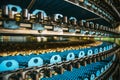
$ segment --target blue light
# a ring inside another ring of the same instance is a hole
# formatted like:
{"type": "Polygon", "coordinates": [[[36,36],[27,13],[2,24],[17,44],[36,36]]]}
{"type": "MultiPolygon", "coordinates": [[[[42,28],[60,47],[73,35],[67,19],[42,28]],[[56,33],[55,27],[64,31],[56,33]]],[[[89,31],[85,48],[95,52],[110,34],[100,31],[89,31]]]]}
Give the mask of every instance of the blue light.
{"type": "Polygon", "coordinates": [[[29,67],[34,66],[42,66],[43,64],[43,59],[39,57],[35,57],[31,58],[28,62],[28,65],[29,67]],[[37,62],[34,61],[37,60],[37,62]]]}
{"type": "Polygon", "coordinates": [[[50,60],[50,64],[55,64],[53,63],[61,62],[61,57],[58,55],[53,55],[50,60]]]}
{"type": "Polygon", "coordinates": [[[47,13],[46,15],[45,11],[36,9],[36,10],[33,11],[32,14],[35,15],[39,13],[40,12],[42,12],[44,17],[47,17],[47,13]]]}
{"type": "Polygon", "coordinates": [[[0,73],[2,71],[6,71],[18,69],[19,67],[19,65],[17,61],[15,60],[4,60],[6,61],[2,61],[2,63],[0,65],[0,73]]]}
{"type": "Polygon", "coordinates": [[[7,9],[12,10],[12,8],[16,8],[18,10],[16,12],[20,13],[22,10],[20,6],[17,6],[15,5],[10,4],[6,6],[9,8],[7,9]]]}

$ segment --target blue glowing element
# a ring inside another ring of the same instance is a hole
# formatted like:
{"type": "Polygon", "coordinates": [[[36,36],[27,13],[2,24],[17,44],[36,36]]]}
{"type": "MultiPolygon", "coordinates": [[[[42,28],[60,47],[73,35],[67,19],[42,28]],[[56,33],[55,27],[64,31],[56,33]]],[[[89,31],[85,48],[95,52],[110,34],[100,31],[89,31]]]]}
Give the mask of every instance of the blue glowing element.
{"type": "Polygon", "coordinates": [[[105,65],[104,69],[107,70],[107,65],[105,65]]]}
{"type": "Polygon", "coordinates": [[[70,52],[70,54],[69,52],[66,58],[67,61],[72,60],[76,59],[75,58],[75,57],[74,53],[70,52]]]}
{"type": "Polygon", "coordinates": [[[94,50],[94,54],[98,54],[98,49],[97,48],[94,50]]]}
{"type": "Polygon", "coordinates": [[[80,51],[78,57],[81,58],[85,56],[85,52],[84,51],[80,51]]]}
{"type": "Polygon", "coordinates": [[[18,29],[20,26],[19,27],[17,23],[16,25],[16,21],[5,21],[3,22],[3,26],[4,28],[13,29],[18,29]]]}
{"type": "Polygon", "coordinates": [[[4,60],[6,61],[2,61],[2,63],[0,65],[0,72],[3,71],[5,71],[14,70],[19,68],[19,65],[17,61],[13,60],[4,60]]]}
{"type": "Polygon", "coordinates": [[[6,6],[9,8],[7,9],[12,10],[12,8],[16,8],[17,11],[16,12],[20,13],[22,10],[20,6],[17,6],[15,5],[10,4],[6,6]]]}
{"type": "Polygon", "coordinates": [[[45,11],[36,9],[36,10],[33,11],[32,14],[35,15],[39,13],[39,12],[43,13],[43,16],[46,17],[47,17],[47,13],[46,15],[45,11]]]}
{"type": "Polygon", "coordinates": [[[42,66],[43,64],[43,59],[39,57],[33,57],[35,58],[31,58],[28,63],[29,68],[30,67],[33,66],[42,66]]]}
{"type": "Polygon", "coordinates": [[[34,23],[33,25],[32,23],[32,29],[35,30],[45,30],[44,26],[43,25],[38,23],[34,23]]]}
{"type": "Polygon", "coordinates": [[[99,52],[102,52],[103,51],[102,47],[100,47],[99,52]]]}
{"type": "Polygon", "coordinates": [[[96,75],[97,77],[101,74],[99,70],[96,72],[96,75]]]}
{"type": "Polygon", "coordinates": [[[86,20],[82,20],[82,22],[86,22],[86,20]]]}
{"type": "Polygon", "coordinates": [[[55,19],[60,19],[58,18],[63,17],[63,15],[61,14],[55,14],[55,19]]]}
{"type": "Polygon", "coordinates": [[[92,75],[91,73],[90,80],[94,80],[95,79],[95,75],[93,73],[92,75]]]}
{"type": "Polygon", "coordinates": [[[105,52],[107,50],[105,46],[104,49],[105,52]]]}
{"type": "Polygon", "coordinates": [[[69,20],[73,20],[77,21],[78,20],[74,17],[70,17],[69,20]]]}
{"type": "Polygon", "coordinates": [[[61,58],[60,55],[53,55],[50,60],[50,64],[55,64],[53,63],[61,62],[61,58]]]}
{"type": "Polygon", "coordinates": [[[104,68],[101,68],[101,73],[105,72],[104,71],[104,68]]]}
{"type": "Polygon", "coordinates": [[[93,52],[90,48],[90,50],[88,50],[87,55],[89,56],[93,54],[93,52]]]}

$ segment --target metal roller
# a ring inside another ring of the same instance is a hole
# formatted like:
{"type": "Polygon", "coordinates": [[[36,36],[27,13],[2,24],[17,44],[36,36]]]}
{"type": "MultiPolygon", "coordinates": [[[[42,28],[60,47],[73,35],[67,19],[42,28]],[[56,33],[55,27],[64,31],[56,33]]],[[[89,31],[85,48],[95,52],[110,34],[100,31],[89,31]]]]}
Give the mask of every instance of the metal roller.
{"type": "Polygon", "coordinates": [[[80,63],[78,62],[75,63],[75,68],[80,68],[80,63]]]}
{"type": "Polygon", "coordinates": [[[14,14],[16,13],[14,11],[10,10],[8,14],[10,19],[14,19],[15,18],[14,14]]]}
{"type": "Polygon", "coordinates": [[[77,58],[76,60],[75,60],[71,62],[72,66],[76,68],[80,68],[80,64],[77,58]]]}
{"type": "Polygon", "coordinates": [[[72,71],[73,68],[71,64],[68,64],[67,66],[67,70],[70,71],[72,71]]]}
{"type": "Polygon", "coordinates": [[[95,29],[98,30],[99,28],[99,24],[95,24],[95,29]]]}
{"type": "Polygon", "coordinates": [[[90,28],[94,29],[94,23],[90,22],[90,28]]]}
{"type": "Polygon", "coordinates": [[[103,29],[103,25],[100,25],[99,29],[102,30],[103,29]]]}
{"type": "Polygon", "coordinates": [[[30,19],[31,22],[34,22],[36,20],[36,16],[31,14],[30,19]]]}
{"type": "Polygon", "coordinates": [[[100,61],[100,55],[98,53],[96,58],[97,62],[100,61]]]}
{"type": "Polygon", "coordinates": [[[86,66],[87,64],[86,59],[82,59],[81,58],[80,63],[82,66],[86,66]]]}
{"type": "Polygon", "coordinates": [[[63,74],[64,73],[64,69],[63,66],[55,66],[54,69],[58,74],[63,74]]]}
{"type": "Polygon", "coordinates": [[[44,19],[43,13],[41,12],[39,12],[38,17],[39,21],[44,19]]]}
{"type": "Polygon", "coordinates": [[[28,19],[28,9],[24,9],[22,13],[22,15],[24,19],[28,19]]]}
{"type": "Polygon", "coordinates": [[[83,20],[79,21],[79,26],[82,27],[84,26],[84,22],[82,21],[83,20]]]}
{"type": "Polygon", "coordinates": [[[64,73],[64,69],[61,65],[60,67],[58,67],[59,72],[57,73],[62,74],[64,73]]]}
{"type": "Polygon", "coordinates": [[[85,27],[88,28],[89,28],[89,22],[85,22],[85,27]]]}
{"type": "Polygon", "coordinates": [[[93,55],[92,59],[92,63],[93,61],[95,64],[96,60],[96,55],[93,55]]]}
{"type": "Polygon", "coordinates": [[[100,60],[104,60],[104,58],[103,53],[100,53],[100,60]]]}
{"type": "Polygon", "coordinates": [[[8,16],[8,7],[7,6],[3,6],[3,16],[8,16]]]}
{"type": "Polygon", "coordinates": [[[64,16],[63,18],[63,22],[66,23],[68,23],[68,19],[67,16],[64,16]]]}
{"type": "Polygon", "coordinates": [[[91,64],[92,62],[92,58],[90,57],[88,58],[87,58],[86,62],[87,60],[87,64],[91,64]]]}
{"type": "Polygon", "coordinates": [[[73,25],[77,25],[77,21],[74,19],[73,21],[73,25]]]}
{"type": "Polygon", "coordinates": [[[46,77],[52,77],[52,73],[51,69],[45,69],[44,72],[46,73],[44,73],[46,77]]]}

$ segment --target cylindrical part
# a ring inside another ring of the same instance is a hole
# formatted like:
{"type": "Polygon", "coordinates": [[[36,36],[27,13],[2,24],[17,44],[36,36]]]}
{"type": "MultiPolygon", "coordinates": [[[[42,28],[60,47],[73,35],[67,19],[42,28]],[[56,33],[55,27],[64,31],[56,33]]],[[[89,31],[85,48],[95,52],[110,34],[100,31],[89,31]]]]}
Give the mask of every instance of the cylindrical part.
{"type": "Polygon", "coordinates": [[[80,68],[80,63],[78,62],[75,63],[75,68],[80,68]]]}
{"type": "Polygon", "coordinates": [[[44,18],[44,16],[42,12],[41,11],[38,15],[38,19],[41,20],[45,19],[44,18]]]}
{"type": "Polygon", "coordinates": [[[16,15],[15,13],[15,19],[16,21],[20,21],[21,20],[21,16],[18,12],[16,15]]]}
{"type": "Polygon", "coordinates": [[[71,64],[68,64],[67,69],[68,71],[72,71],[72,67],[73,68],[71,64]]]}
{"type": "Polygon", "coordinates": [[[64,16],[63,18],[63,22],[66,23],[68,22],[67,16],[64,16]]]}
{"type": "Polygon", "coordinates": [[[31,14],[30,19],[33,23],[36,19],[36,16],[31,14]]]}
{"type": "Polygon", "coordinates": [[[58,71],[59,74],[63,74],[64,70],[64,69],[61,65],[59,68],[59,73],[58,71]]]}
{"type": "Polygon", "coordinates": [[[14,19],[14,14],[15,12],[10,10],[9,13],[9,17],[10,19],[14,19]]]}
{"type": "Polygon", "coordinates": [[[48,77],[52,77],[52,71],[49,69],[48,68],[45,72],[46,76],[48,77]]]}
{"type": "Polygon", "coordinates": [[[56,17],[56,14],[55,14],[52,16],[52,20],[56,22],[57,21],[56,17]]]}
{"type": "Polygon", "coordinates": [[[85,28],[86,26],[88,29],[89,25],[89,22],[86,22],[85,24],[85,28]]]}
{"type": "Polygon", "coordinates": [[[91,24],[91,28],[94,29],[94,24],[95,23],[91,24]]]}
{"type": "Polygon", "coordinates": [[[79,22],[80,27],[83,27],[84,26],[84,22],[82,20],[80,21],[79,22]]]}
{"type": "Polygon", "coordinates": [[[22,15],[24,19],[28,19],[28,9],[24,9],[23,11],[23,15],[22,15]]]}
{"type": "Polygon", "coordinates": [[[8,15],[8,7],[7,6],[3,6],[3,14],[4,16],[8,15]]]}
{"type": "Polygon", "coordinates": [[[36,77],[36,80],[39,80],[39,74],[37,73],[35,77],[36,77]]]}

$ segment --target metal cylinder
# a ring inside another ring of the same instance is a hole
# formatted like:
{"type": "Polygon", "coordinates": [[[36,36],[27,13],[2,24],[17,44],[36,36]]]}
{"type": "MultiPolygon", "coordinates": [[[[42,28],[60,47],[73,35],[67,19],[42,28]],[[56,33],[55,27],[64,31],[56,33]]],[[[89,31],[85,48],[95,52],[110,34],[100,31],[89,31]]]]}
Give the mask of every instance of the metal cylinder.
{"type": "Polygon", "coordinates": [[[38,15],[38,19],[41,20],[45,19],[44,18],[44,16],[42,12],[41,11],[38,15]]]}
{"type": "Polygon", "coordinates": [[[67,69],[68,71],[72,71],[72,67],[73,68],[71,64],[68,64],[67,69]]]}
{"type": "Polygon", "coordinates": [[[3,6],[3,15],[6,16],[8,15],[8,7],[7,6],[3,6]]]}
{"type": "Polygon", "coordinates": [[[83,27],[84,25],[83,21],[82,20],[80,21],[79,22],[80,27],[83,27]]]}
{"type": "Polygon", "coordinates": [[[66,23],[68,22],[67,16],[64,16],[63,18],[63,22],[66,23]]]}
{"type": "Polygon", "coordinates": [[[94,29],[94,23],[92,23],[90,27],[93,29],[94,29]]]}
{"type": "Polygon", "coordinates": [[[9,12],[9,17],[10,19],[14,19],[14,14],[15,12],[11,10],[9,12]]]}
{"type": "Polygon", "coordinates": [[[16,21],[20,21],[21,20],[21,16],[18,12],[16,15],[15,13],[15,19],[16,21]]]}
{"type": "Polygon", "coordinates": [[[86,26],[88,29],[89,25],[89,22],[86,22],[85,24],[85,28],[86,26]]]}
{"type": "Polygon", "coordinates": [[[55,13],[52,17],[52,21],[56,21],[55,22],[57,21],[56,16],[56,15],[55,13]]]}
{"type": "Polygon", "coordinates": [[[30,19],[31,22],[34,22],[36,20],[36,16],[31,14],[30,19]]]}
{"type": "Polygon", "coordinates": [[[100,29],[99,28],[99,25],[97,23],[95,26],[96,30],[100,29]]]}
{"type": "Polygon", "coordinates": [[[75,24],[76,26],[77,22],[74,18],[73,23],[74,26],[75,24]]]}
{"type": "Polygon", "coordinates": [[[80,68],[80,63],[78,62],[75,63],[75,68],[80,68]]]}
{"type": "Polygon", "coordinates": [[[23,17],[24,19],[28,19],[28,9],[24,9],[23,12],[23,17]]]}
{"type": "Polygon", "coordinates": [[[62,74],[64,73],[64,69],[61,65],[59,68],[59,72],[57,73],[62,74]]]}

